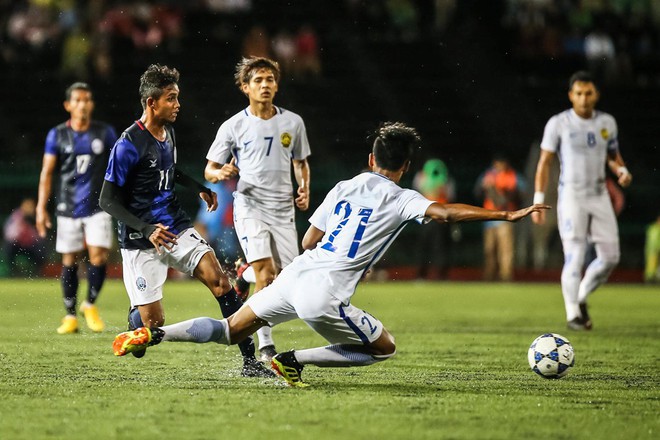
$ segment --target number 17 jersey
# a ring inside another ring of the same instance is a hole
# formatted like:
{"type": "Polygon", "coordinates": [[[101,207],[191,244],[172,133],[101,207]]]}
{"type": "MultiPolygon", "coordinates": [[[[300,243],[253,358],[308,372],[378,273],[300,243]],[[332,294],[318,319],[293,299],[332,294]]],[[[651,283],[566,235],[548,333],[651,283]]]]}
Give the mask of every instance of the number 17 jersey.
{"type": "Polygon", "coordinates": [[[328,194],[323,202],[309,220],[314,227],[326,233],[314,249],[308,250],[294,260],[285,270],[296,270],[300,272],[314,271],[319,276],[319,282],[316,287],[322,286],[343,302],[349,302],[362,275],[379,260],[405,226],[411,221],[416,220],[422,222],[429,206],[433,203],[414,190],[402,188],[386,177],[377,173],[367,172],[359,175],[350,180],[339,182],[328,194]]]}

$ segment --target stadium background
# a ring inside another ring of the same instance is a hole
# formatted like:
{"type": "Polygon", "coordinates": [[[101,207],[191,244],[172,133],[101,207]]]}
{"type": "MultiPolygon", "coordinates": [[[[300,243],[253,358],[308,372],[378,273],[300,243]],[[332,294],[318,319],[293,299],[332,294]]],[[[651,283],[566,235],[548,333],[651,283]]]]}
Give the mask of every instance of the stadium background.
{"type": "MultiPolygon", "coordinates": [[[[312,149],[312,210],[336,181],[352,177],[365,166],[369,146],[364,137],[382,120],[402,120],[418,128],[425,142],[412,168],[417,171],[427,157],[441,157],[457,181],[458,201],[478,204],[471,192],[475,181],[497,152],[506,154],[517,169],[524,173],[529,152],[536,147],[548,117],[570,106],[566,96],[567,79],[574,70],[588,67],[582,44],[586,36],[598,29],[611,38],[618,52],[605,66],[603,93],[599,108],[615,115],[619,124],[622,153],[636,180],[626,191],[626,206],[619,219],[622,248],[621,269],[641,274],[645,226],[658,216],[660,187],[656,130],[660,104],[660,3],[656,0],[565,0],[561,1],[489,0],[421,0],[288,2],[279,0],[207,1],[140,1],[4,0],[0,2],[0,79],[3,85],[0,112],[0,142],[4,156],[0,164],[0,219],[4,219],[25,195],[36,196],[44,139],[49,128],[67,119],[62,107],[63,91],[74,79],[85,79],[93,86],[96,103],[95,118],[106,121],[121,131],[142,114],[137,93],[139,77],[149,63],[159,62],[180,69],[182,111],[176,124],[180,166],[201,179],[206,153],[220,123],[248,104],[233,83],[233,67],[241,55],[243,40],[257,24],[271,37],[285,29],[294,34],[304,25],[312,27],[318,38],[322,68],[321,75],[302,78],[285,71],[276,104],[299,113],[305,120],[312,149]],[[160,26],[160,40],[154,44],[132,38],[127,26],[141,32],[160,26]],[[87,54],[81,66],[88,75],[71,73],[63,59],[76,59],[76,48],[87,54]]],[[[462,237],[452,256],[455,267],[481,267],[481,225],[462,225],[462,237]]],[[[416,228],[410,226],[392,249],[382,267],[411,265],[416,228]]],[[[561,267],[561,246],[556,235],[550,244],[550,270],[561,267]]],[[[197,210],[197,200],[183,191],[179,194],[191,214],[197,210]]],[[[528,267],[523,241],[519,240],[518,265],[521,272],[528,267]]],[[[298,215],[299,231],[304,231],[307,215],[298,215]]],[[[402,184],[410,186],[412,172],[402,184]]]]}

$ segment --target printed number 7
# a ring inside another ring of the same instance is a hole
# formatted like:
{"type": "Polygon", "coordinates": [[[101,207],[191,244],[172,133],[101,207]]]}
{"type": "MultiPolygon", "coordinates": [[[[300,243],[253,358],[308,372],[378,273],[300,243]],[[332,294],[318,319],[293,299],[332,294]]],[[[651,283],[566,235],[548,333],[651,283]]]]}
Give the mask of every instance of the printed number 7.
{"type": "Polygon", "coordinates": [[[266,155],[267,156],[269,156],[271,149],[274,137],[264,137],[264,139],[269,141],[268,145],[268,149],[266,155]]]}

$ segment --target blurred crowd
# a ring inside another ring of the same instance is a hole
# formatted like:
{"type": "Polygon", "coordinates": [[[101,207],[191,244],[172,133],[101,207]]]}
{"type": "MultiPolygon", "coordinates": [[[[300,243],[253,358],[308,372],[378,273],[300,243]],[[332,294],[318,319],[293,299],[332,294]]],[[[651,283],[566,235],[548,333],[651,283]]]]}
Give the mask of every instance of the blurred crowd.
{"type": "Polygon", "coordinates": [[[605,84],[633,80],[642,83],[650,80],[650,73],[657,69],[658,57],[660,53],[660,36],[658,32],[660,21],[660,2],[649,0],[509,0],[502,21],[509,34],[509,41],[514,57],[521,61],[566,60],[573,59],[586,62],[590,69],[605,84]]]}

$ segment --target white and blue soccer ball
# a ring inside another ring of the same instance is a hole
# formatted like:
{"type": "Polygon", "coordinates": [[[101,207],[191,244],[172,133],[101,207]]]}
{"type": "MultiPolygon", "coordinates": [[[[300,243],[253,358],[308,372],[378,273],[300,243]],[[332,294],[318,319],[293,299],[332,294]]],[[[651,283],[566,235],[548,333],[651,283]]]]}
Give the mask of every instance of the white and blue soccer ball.
{"type": "Polygon", "coordinates": [[[531,345],[528,351],[528,361],[531,368],[534,372],[545,378],[554,379],[558,379],[564,377],[575,363],[574,350],[568,339],[558,334],[552,333],[546,333],[536,338],[531,345]]]}

